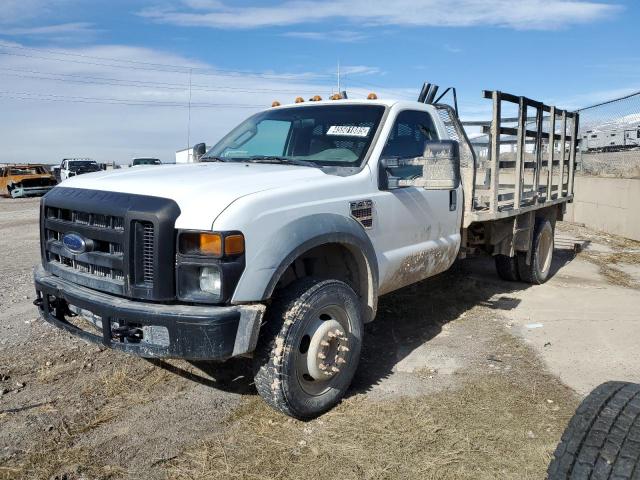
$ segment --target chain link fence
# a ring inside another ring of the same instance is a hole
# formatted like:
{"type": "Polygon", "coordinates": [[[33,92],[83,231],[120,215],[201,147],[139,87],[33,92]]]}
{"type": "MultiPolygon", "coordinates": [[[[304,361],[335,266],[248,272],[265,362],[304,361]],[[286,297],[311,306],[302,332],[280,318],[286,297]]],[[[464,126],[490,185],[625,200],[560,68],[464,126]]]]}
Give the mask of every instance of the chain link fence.
{"type": "Polygon", "coordinates": [[[577,171],[583,175],[587,175],[622,178],[640,178],[640,91],[632,94],[616,99],[580,109],[580,148],[578,158],[577,171]]]}

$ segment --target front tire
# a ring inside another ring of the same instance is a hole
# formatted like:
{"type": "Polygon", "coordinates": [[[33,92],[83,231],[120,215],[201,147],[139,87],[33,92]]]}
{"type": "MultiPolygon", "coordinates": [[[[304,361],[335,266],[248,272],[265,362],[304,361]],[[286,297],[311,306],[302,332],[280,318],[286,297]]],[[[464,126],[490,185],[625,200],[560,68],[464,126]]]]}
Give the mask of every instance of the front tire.
{"type": "Polygon", "coordinates": [[[266,323],[261,332],[254,358],[254,381],[259,394],[273,408],[298,419],[311,419],[327,411],[339,403],[350,385],[358,365],[362,343],[363,329],[362,311],[359,298],[346,283],[336,280],[303,279],[288,287],[282,296],[275,299],[267,314],[266,323]]]}
{"type": "Polygon", "coordinates": [[[536,223],[534,231],[530,264],[526,265],[526,252],[522,252],[518,253],[518,269],[521,280],[525,282],[538,285],[546,282],[549,277],[552,263],[554,246],[554,230],[550,221],[545,219],[539,219],[536,223]]]}

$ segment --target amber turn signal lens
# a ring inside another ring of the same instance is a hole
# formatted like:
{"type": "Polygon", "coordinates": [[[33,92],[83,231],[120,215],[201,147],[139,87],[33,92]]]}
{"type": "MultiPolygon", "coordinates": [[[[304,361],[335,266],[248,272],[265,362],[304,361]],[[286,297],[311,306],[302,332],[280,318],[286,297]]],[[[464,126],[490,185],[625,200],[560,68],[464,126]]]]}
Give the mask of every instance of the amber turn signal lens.
{"type": "Polygon", "coordinates": [[[180,235],[179,249],[180,253],[188,255],[197,255],[220,256],[222,255],[222,237],[218,234],[212,233],[186,232],[180,235]]]}
{"type": "Polygon", "coordinates": [[[201,233],[199,240],[199,249],[202,254],[219,256],[222,255],[222,243],[221,236],[217,234],[201,233]]]}
{"type": "Polygon", "coordinates": [[[233,235],[225,236],[224,246],[226,247],[224,249],[225,255],[237,255],[243,253],[245,248],[243,235],[235,234],[233,235]]]}

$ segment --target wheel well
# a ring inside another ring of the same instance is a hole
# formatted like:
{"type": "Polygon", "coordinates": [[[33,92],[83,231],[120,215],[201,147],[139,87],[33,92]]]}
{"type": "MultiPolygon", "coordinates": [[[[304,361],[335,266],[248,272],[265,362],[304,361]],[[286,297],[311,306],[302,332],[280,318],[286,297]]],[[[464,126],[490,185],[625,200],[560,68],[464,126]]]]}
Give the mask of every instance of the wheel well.
{"type": "Polygon", "coordinates": [[[337,243],[327,243],[312,248],[302,253],[290,264],[279,278],[274,290],[274,295],[278,290],[286,288],[293,282],[306,277],[313,277],[323,279],[333,279],[340,280],[348,284],[361,299],[369,314],[365,316],[365,322],[372,320],[375,315],[376,300],[373,291],[373,281],[368,263],[364,255],[353,246],[337,243]]]}

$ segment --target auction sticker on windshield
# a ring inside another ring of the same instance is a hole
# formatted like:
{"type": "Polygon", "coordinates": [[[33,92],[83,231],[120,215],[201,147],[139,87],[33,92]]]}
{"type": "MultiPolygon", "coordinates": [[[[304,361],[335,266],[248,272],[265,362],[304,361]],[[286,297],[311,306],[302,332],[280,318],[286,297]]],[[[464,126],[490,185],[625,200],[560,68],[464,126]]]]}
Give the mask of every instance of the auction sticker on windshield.
{"type": "Polygon", "coordinates": [[[333,125],[335,126],[330,126],[327,132],[327,135],[345,136],[366,137],[368,136],[371,127],[353,126],[345,126],[333,125]]]}

